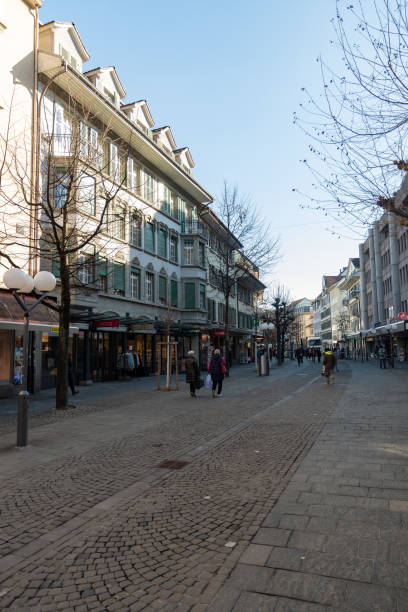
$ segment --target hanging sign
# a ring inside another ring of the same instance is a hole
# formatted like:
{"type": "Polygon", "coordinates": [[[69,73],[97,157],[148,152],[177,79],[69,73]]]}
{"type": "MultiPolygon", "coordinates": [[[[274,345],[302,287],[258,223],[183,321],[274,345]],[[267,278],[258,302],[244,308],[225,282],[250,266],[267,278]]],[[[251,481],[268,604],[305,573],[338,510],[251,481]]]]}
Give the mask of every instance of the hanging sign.
{"type": "Polygon", "coordinates": [[[401,321],[405,321],[407,318],[407,313],[403,312],[400,312],[398,315],[398,319],[403,320],[401,321]]]}

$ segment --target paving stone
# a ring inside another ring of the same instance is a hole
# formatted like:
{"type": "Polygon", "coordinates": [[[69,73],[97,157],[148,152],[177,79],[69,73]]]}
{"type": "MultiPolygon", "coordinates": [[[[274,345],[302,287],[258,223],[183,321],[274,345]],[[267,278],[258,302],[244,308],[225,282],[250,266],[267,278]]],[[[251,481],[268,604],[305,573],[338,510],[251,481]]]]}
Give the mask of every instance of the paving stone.
{"type": "Polygon", "coordinates": [[[240,558],[240,563],[252,565],[259,565],[264,566],[271,552],[272,548],[273,547],[269,546],[260,545],[251,543],[246,549],[240,558]]]}
{"type": "Polygon", "coordinates": [[[271,546],[284,546],[287,542],[291,534],[290,530],[271,528],[267,528],[262,527],[258,531],[256,535],[252,541],[255,544],[261,544],[271,546]]]}
{"type": "Polygon", "coordinates": [[[278,599],[274,597],[255,593],[242,593],[237,602],[232,609],[235,612],[275,612],[278,599]]]}

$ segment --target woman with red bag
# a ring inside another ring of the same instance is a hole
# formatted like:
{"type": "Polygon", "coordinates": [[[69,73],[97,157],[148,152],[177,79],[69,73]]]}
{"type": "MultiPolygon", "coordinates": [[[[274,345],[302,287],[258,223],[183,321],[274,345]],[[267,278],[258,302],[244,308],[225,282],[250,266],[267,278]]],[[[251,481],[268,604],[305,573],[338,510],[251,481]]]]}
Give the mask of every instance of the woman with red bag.
{"type": "Polygon", "coordinates": [[[216,349],[213,354],[208,367],[208,371],[211,375],[212,383],[212,397],[222,397],[222,384],[224,376],[226,372],[226,363],[224,358],[220,354],[220,350],[216,349]],[[218,390],[216,395],[216,388],[218,384],[218,390]]]}

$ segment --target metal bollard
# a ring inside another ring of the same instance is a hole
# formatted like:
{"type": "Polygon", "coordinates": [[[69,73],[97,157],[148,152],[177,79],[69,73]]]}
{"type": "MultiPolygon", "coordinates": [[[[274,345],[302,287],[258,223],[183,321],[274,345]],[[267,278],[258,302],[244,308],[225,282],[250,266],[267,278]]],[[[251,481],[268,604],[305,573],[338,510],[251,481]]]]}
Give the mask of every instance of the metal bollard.
{"type": "Polygon", "coordinates": [[[18,402],[17,425],[17,447],[23,447],[27,445],[27,431],[28,413],[29,393],[25,390],[21,390],[18,395],[18,402]]]}

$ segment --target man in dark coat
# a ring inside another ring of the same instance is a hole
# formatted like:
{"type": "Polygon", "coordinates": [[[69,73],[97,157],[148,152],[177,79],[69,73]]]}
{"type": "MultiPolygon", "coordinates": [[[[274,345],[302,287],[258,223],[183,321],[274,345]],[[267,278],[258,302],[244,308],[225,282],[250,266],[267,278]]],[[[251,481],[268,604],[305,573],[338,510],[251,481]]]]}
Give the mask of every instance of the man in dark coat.
{"type": "Polygon", "coordinates": [[[212,383],[212,393],[213,397],[222,397],[222,384],[226,370],[226,363],[224,358],[220,354],[220,350],[216,349],[209,363],[208,370],[211,375],[212,383]],[[218,391],[216,395],[216,389],[218,385],[218,391]]]}
{"type": "Polygon", "coordinates": [[[196,390],[198,390],[200,386],[200,376],[199,367],[197,361],[194,356],[194,351],[189,351],[185,362],[186,378],[186,382],[190,384],[190,393],[191,397],[196,397],[196,390]]]}

